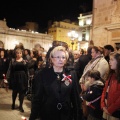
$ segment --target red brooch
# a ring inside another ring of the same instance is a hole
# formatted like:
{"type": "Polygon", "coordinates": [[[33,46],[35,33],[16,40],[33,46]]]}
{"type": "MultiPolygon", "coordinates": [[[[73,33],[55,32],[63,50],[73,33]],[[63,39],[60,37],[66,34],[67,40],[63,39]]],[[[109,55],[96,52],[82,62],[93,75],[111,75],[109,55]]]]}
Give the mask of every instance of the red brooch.
{"type": "Polygon", "coordinates": [[[7,93],[8,91],[8,82],[6,78],[5,74],[3,74],[4,79],[4,83],[7,93]]]}

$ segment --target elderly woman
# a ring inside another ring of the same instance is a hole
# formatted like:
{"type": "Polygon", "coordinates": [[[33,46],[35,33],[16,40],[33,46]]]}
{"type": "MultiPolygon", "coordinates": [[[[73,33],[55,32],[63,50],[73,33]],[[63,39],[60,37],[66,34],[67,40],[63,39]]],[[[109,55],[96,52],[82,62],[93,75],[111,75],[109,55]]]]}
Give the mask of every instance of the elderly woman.
{"type": "MultiPolygon", "coordinates": [[[[88,63],[85,67],[82,75],[79,81],[79,82],[81,86],[82,91],[81,94],[82,94],[89,88],[91,84],[88,79],[88,74],[90,70],[98,70],[100,73],[101,77],[105,82],[108,76],[109,71],[109,67],[108,63],[105,59],[103,55],[103,49],[101,47],[93,46],[91,52],[92,60],[88,62],[88,63]]],[[[86,112],[87,114],[86,103],[84,100],[82,105],[83,105],[82,109],[83,107],[83,116],[86,117],[87,117],[87,116],[86,112]]]]}
{"type": "Polygon", "coordinates": [[[78,61],[80,56],[80,51],[76,50],[74,52],[73,50],[74,62],[74,67],[75,65],[78,61]]]}
{"type": "Polygon", "coordinates": [[[23,55],[22,53],[23,51],[19,48],[17,48],[15,52],[16,57],[14,58],[16,59],[12,59],[10,63],[9,68],[7,72],[7,79],[11,78],[9,79],[11,79],[12,91],[12,108],[14,111],[15,107],[15,103],[17,95],[18,93],[19,95],[19,103],[20,101],[19,108],[20,112],[24,112],[23,106],[23,102],[26,91],[28,86],[27,87],[28,81],[27,82],[28,78],[28,74],[27,65],[25,61],[22,56],[23,55]]]}
{"type": "Polygon", "coordinates": [[[105,59],[103,55],[103,49],[101,47],[93,46],[91,51],[92,59],[89,63],[85,66],[83,74],[80,79],[79,83],[81,84],[81,87],[84,92],[85,89],[84,88],[89,86],[88,75],[88,71],[91,70],[98,70],[100,72],[101,76],[101,77],[105,82],[107,78],[109,73],[109,65],[107,61],[105,59]]]}
{"type": "Polygon", "coordinates": [[[80,120],[79,116],[80,102],[78,89],[78,85],[76,75],[74,71],[66,71],[66,69],[64,67],[68,59],[68,53],[65,49],[65,48],[61,46],[57,46],[52,50],[50,54],[50,58],[52,66],[51,68],[45,68],[36,75],[35,80],[35,93],[33,98],[31,112],[29,120],[35,120],[39,115],[40,119],[41,120],[74,120],[80,120]]]}

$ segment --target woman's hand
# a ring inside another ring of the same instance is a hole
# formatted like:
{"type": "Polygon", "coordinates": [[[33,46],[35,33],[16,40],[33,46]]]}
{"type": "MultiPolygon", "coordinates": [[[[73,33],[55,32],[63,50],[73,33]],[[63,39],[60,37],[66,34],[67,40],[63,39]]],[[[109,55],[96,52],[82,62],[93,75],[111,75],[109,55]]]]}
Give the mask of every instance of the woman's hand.
{"type": "Polygon", "coordinates": [[[87,89],[85,85],[85,84],[80,83],[82,84],[80,84],[81,86],[82,91],[86,91],[87,89]]]}
{"type": "Polygon", "coordinates": [[[105,113],[110,115],[110,114],[105,106],[104,108],[103,106],[103,110],[105,113]]]}

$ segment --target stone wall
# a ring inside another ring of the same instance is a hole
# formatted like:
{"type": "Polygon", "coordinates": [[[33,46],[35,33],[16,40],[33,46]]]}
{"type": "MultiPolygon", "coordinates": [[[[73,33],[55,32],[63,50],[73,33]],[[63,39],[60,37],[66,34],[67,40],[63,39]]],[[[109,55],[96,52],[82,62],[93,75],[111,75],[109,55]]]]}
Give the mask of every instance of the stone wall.
{"type": "MultiPolygon", "coordinates": [[[[10,28],[3,26],[5,27],[0,26],[0,41],[2,41],[4,45],[4,48],[7,49],[14,49],[15,45],[19,43],[22,43],[23,44],[25,48],[29,49],[33,49],[34,48],[36,44],[40,44],[46,51],[51,47],[53,41],[53,37],[51,35],[45,34],[34,32],[30,32],[23,30],[24,31],[20,30],[10,29],[10,28]]],[[[3,25],[2,23],[1,25],[3,25]]]]}
{"type": "Polygon", "coordinates": [[[92,38],[94,42],[95,45],[99,46],[103,46],[107,44],[110,44],[114,46],[115,48],[116,43],[120,43],[120,24],[119,26],[120,22],[120,0],[93,0],[93,23],[92,38]]]}

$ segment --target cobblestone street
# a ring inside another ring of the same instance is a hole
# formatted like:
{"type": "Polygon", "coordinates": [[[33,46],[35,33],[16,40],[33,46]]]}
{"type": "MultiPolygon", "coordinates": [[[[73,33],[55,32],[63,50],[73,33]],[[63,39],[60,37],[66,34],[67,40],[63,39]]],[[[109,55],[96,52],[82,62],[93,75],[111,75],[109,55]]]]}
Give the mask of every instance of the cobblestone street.
{"type": "MultiPolygon", "coordinates": [[[[18,109],[12,110],[11,108],[12,100],[11,96],[12,98],[12,92],[10,89],[7,93],[5,89],[6,88],[0,88],[0,120],[22,120],[21,117],[24,116],[27,118],[29,117],[30,111],[31,103],[30,101],[26,99],[26,96],[25,98],[23,106],[24,110],[24,113],[21,113],[18,109]]],[[[16,100],[16,107],[18,107],[19,103],[18,97],[16,100]]]]}

